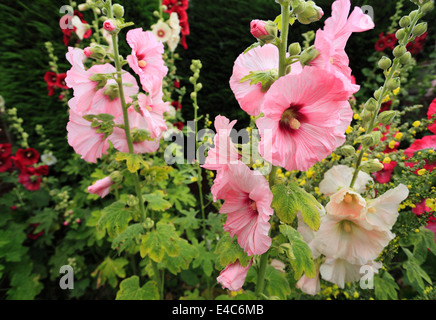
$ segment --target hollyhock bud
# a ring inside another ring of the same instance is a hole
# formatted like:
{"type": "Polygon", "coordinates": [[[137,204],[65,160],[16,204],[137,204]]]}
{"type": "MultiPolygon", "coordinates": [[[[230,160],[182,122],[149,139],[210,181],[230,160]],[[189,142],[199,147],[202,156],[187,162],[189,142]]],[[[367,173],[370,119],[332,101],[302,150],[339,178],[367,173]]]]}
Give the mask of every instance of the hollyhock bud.
{"type": "Polygon", "coordinates": [[[400,41],[404,39],[405,36],[406,38],[406,34],[405,29],[399,29],[396,33],[395,35],[398,40],[400,41]]]}
{"type": "Polygon", "coordinates": [[[378,120],[381,124],[385,125],[389,125],[393,120],[395,117],[397,113],[396,111],[384,111],[386,112],[382,112],[378,117],[378,120]]]}
{"type": "Polygon", "coordinates": [[[300,58],[300,62],[302,66],[306,66],[307,65],[317,57],[321,53],[317,50],[316,50],[314,46],[310,46],[310,47],[306,49],[301,53],[300,58]]]}
{"type": "Polygon", "coordinates": [[[367,110],[371,112],[374,112],[377,108],[377,102],[374,98],[370,98],[365,104],[365,110],[367,110]]]}
{"type": "Polygon", "coordinates": [[[400,63],[404,65],[408,63],[410,60],[412,56],[410,52],[406,52],[400,59],[400,63]]]}
{"type": "Polygon", "coordinates": [[[98,45],[94,45],[94,46],[86,48],[84,50],[85,55],[89,58],[90,57],[96,60],[102,60],[104,59],[106,55],[106,51],[102,46],[98,45]]]}
{"type": "Polygon", "coordinates": [[[392,91],[398,89],[400,87],[401,81],[399,77],[395,77],[397,78],[390,79],[387,83],[387,88],[392,91]]]}
{"type": "Polygon", "coordinates": [[[319,7],[312,1],[308,1],[307,0],[305,9],[302,13],[298,14],[297,13],[297,18],[300,23],[305,24],[310,24],[311,22],[315,22],[321,19],[324,14],[323,10],[319,7]]]}
{"type": "Polygon", "coordinates": [[[301,47],[299,43],[297,42],[290,44],[290,45],[288,49],[289,55],[292,56],[297,55],[301,53],[301,47]]]}
{"type": "Polygon", "coordinates": [[[371,173],[377,172],[383,169],[384,167],[384,165],[377,159],[373,159],[366,161],[361,164],[361,169],[362,171],[370,174],[371,173]]]}
{"type": "Polygon", "coordinates": [[[255,20],[251,21],[251,34],[256,38],[262,41],[262,42],[269,43],[276,39],[277,35],[277,31],[278,31],[276,26],[274,22],[268,21],[268,22],[260,20],[255,20]]]}
{"type": "Polygon", "coordinates": [[[122,18],[124,15],[124,7],[122,5],[118,4],[114,4],[112,8],[114,16],[116,17],[114,18],[122,18]]]}
{"type": "Polygon", "coordinates": [[[306,8],[306,2],[303,0],[291,0],[291,3],[292,9],[295,14],[299,14],[303,13],[306,8]]]}
{"type": "Polygon", "coordinates": [[[116,25],[116,21],[112,20],[106,20],[103,24],[103,26],[104,30],[105,30],[112,34],[116,34],[119,30],[116,25]]]}
{"type": "Polygon", "coordinates": [[[110,180],[115,183],[121,183],[123,179],[123,174],[119,171],[115,171],[110,174],[110,180]]]}
{"type": "Polygon", "coordinates": [[[391,59],[389,59],[389,58],[385,56],[381,58],[378,63],[379,68],[385,70],[389,69],[391,67],[392,63],[391,59]]]}
{"type": "Polygon", "coordinates": [[[356,154],[356,152],[353,146],[349,145],[346,145],[340,148],[340,153],[346,157],[352,156],[356,154]]]}
{"type": "Polygon", "coordinates": [[[393,51],[393,55],[396,57],[394,58],[399,58],[403,56],[407,51],[406,47],[402,45],[397,46],[393,51]]]}
{"type": "Polygon", "coordinates": [[[405,28],[409,26],[411,22],[411,20],[409,16],[403,16],[400,20],[399,24],[401,28],[405,28]]]}
{"type": "Polygon", "coordinates": [[[433,10],[434,8],[434,1],[432,0],[426,3],[421,7],[421,11],[424,15],[433,10]]]}
{"type": "Polygon", "coordinates": [[[412,31],[413,36],[419,37],[427,31],[427,24],[426,22],[422,22],[414,27],[412,31]]]}
{"type": "Polygon", "coordinates": [[[382,99],[383,98],[385,97],[381,97],[383,89],[381,86],[380,88],[375,91],[374,94],[374,98],[378,100],[382,99]]]}
{"type": "Polygon", "coordinates": [[[154,226],[154,221],[152,219],[148,218],[146,218],[145,222],[142,224],[144,228],[144,229],[148,230],[153,228],[154,226]]]}
{"type": "Polygon", "coordinates": [[[106,177],[97,181],[92,185],[88,187],[88,192],[99,195],[102,199],[103,198],[109,194],[110,188],[111,187],[113,183],[110,177],[106,177]]]}

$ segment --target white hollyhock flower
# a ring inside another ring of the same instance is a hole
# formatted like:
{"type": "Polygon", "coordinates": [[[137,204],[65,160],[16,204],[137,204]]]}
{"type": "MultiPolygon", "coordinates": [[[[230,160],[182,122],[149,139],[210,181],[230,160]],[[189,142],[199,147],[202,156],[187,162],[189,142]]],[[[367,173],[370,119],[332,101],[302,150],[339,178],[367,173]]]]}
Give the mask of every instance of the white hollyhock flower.
{"type": "Polygon", "coordinates": [[[170,37],[167,42],[168,47],[172,53],[173,52],[174,52],[178,45],[180,41],[180,36],[178,31],[175,35],[175,31],[174,29],[170,37]]]}
{"type": "Polygon", "coordinates": [[[89,25],[82,22],[78,16],[74,16],[72,19],[72,25],[76,28],[75,32],[79,39],[82,40],[83,40],[84,34],[88,31],[89,27],[89,25]]]}
{"type": "Polygon", "coordinates": [[[176,12],[172,12],[168,21],[168,25],[173,29],[176,30],[177,28],[180,32],[180,28],[181,29],[179,20],[178,15],[176,12]]]}
{"type": "Polygon", "coordinates": [[[168,41],[170,39],[172,31],[170,27],[165,22],[159,21],[159,22],[152,26],[152,31],[153,33],[159,41],[163,42],[163,43],[168,41]]]}
{"type": "Polygon", "coordinates": [[[57,159],[54,155],[50,154],[43,154],[41,157],[41,161],[45,164],[49,166],[54,165],[56,162],[57,164],[57,159]]]}
{"type": "MultiPolygon", "coordinates": [[[[324,178],[321,182],[319,186],[319,191],[327,196],[331,195],[337,192],[339,189],[350,186],[354,172],[354,169],[344,165],[338,165],[333,167],[325,173],[324,178]]],[[[356,192],[360,194],[364,192],[368,183],[373,181],[370,175],[364,172],[360,171],[357,178],[353,188],[356,192]]]]}
{"type": "Polygon", "coordinates": [[[320,274],[319,268],[316,272],[316,276],[313,278],[309,278],[304,275],[300,278],[296,285],[296,287],[305,293],[313,296],[320,292],[320,285],[319,272],[320,274]]]}
{"type": "Polygon", "coordinates": [[[361,195],[348,188],[341,189],[330,197],[330,202],[326,206],[326,212],[331,215],[342,217],[346,219],[354,219],[358,220],[363,219],[367,211],[366,207],[367,203],[365,199],[361,195]]]}
{"type": "Polygon", "coordinates": [[[359,281],[361,277],[360,272],[361,265],[357,264],[352,264],[345,260],[341,259],[332,259],[328,259],[321,265],[320,270],[321,277],[325,280],[335,284],[339,287],[343,289],[346,282],[354,282],[359,281]]]}

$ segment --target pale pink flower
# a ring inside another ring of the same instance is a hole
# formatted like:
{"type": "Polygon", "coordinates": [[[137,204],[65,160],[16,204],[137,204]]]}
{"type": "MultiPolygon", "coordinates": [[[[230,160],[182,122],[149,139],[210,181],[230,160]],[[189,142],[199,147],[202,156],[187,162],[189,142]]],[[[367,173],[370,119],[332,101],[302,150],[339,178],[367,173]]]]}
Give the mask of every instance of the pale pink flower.
{"type": "MultiPolygon", "coordinates": [[[[152,131],[150,124],[150,119],[148,119],[141,114],[132,107],[128,108],[128,119],[130,126],[131,134],[135,135],[135,131],[142,130],[148,131],[151,140],[145,140],[143,141],[139,140],[135,141],[133,138],[133,145],[134,153],[151,153],[157,151],[159,148],[159,142],[161,138],[161,135],[157,135],[155,131],[152,131]]],[[[117,150],[121,152],[128,153],[129,151],[125,130],[121,128],[114,127],[113,132],[109,137],[109,139],[117,150]]],[[[121,114],[114,119],[115,124],[124,125],[124,119],[123,114],[121,114]]]]}
{"type": "Polygon", "coordinates": [[[254,255],[260,255],[267,251],[271,245],[272,241],[268,234],[270,227],[269,220],[273,212],[271,205],[273,197],[265,177],[252,171],[242,161],[235,165],[229,165],[228,170],[223,171],[226,176],[226,185],[221,193],[224,201],[219,213],[227,213],[227,220],[224,226],[224,230],[229,232],[231,237],[237,235],[239,244],[249,256],[254,255]]]}
{"type": "Polygon", "coordinates": [[[83,114],[77,113],[73,107],[70,111],[69,121],[67,125],[68,137],[68,142],[73,148],[77,154],[81,155],[81,158],[88,162],[96,163],[96,160],[106,153],[109,146],[109,144],[103,133],[97,133],[95,128],[91,128],[91,122],[84,119],[83,114]]]}
{"type": "Polygon", "coordinates": [[[103,198],[109,194],[111,186],[114,184],[109,176],[95,182],[94,184],[88,187],[88,192],[94,194],[96,194],[103,198]]]}
{"type": "Polygon", "coordinates": [[[204,163],[202,167],[209,170],[220,170],[226,167],[230,164],[235,164],[238,162],[239,158],[238,150],[237,150],[232,141],[230,136],[234,126],[238,122],[234,119],[231,123],[228,118],[220,115],[215,118],[214,125],[216,130],[216,134],[214,138],[214,148],[210,149],[204,163]]]}
{"type": "Polygon", "coordinates": [[[220,274],[217,278],[217,282],[221,284],[223,288],[226,288],[232,291],[240,291],[245,281],[248,271],[252,264],[251,260],[248,265],[244,268],[240,263],[238,259],[237,261],[233,263],[228,265],[220,274]]]}
{"type": "MultiPolygon", "coordinates": [[[[251,50],[246,53],[242,53],[236,60],[234,65],[233,72],[230,82],[230,86],[241,108],[250,115],[254,116],[258,116],[261,111],[260,109],[266,93],[262,89],[262,85],[259,83],[251,85],[249,80],[241,82],[242,79],[250,74],[250,72],[275,70],[273,72],[277,72],[279,65],[279,56],[278,49],[275,45],[267,44],[266,45],[257,47],[251,50]]],[[[300,73],[302,68],[300,64],[297,63],[292,65],[292,74],[300,73]]]]}
{"type": "Polygon", "coordinates": [[[395,188],[388,191],[379,197],[373,200],[368,201],[366,219],[368,223],[372,225],[375,229],[382,230],[391,230],[397,219],[399,215],[398,210],[401,203],[409,196],[409,189],[405,185],[401,184],[395,188]]]}
{"type": "Polygon", "coordinates": [[[148,121],[148,125],[152,133],[152,137],[158,137],[163,134],[164,131],[168,130],[164,117],[164,113],[169,112],[169,102],[163,102],[163,97],[162,90],[153,95],[151,94],[147,95],[143,94],[138,94],[138,99],[139,109],[144,117],[148,121]]]}
{"type": "Polygon", "coordinates": [[[327,71],[333,71],[337,76],[341,78],[350,94],[350,95],[358,91],[360,87],[352,82],[351,70],[349,67],[349,59],[345,51],[346,43],[353,32],[363,32],[374,28],[374,24],[370,16],[366,15],[359,7],[355,8],[349,17],[349,14],[351,5],[349,0],[336,0],[332,6],[332,16],[326,20],[324,30],[317,30],[315,41],[315,48],[321,53],[311,64],[327,71]]]}
{"type": "MultiPolygon", "coordinates": [[[[325,195],[329,196],[337,192],[342,188],[350,186],[354,172],[354,169],[344,165],[337,165],[326,171],[323,179],[319,185],[319,191],[325,195]]],[[[361,194],[365,192],[366,186],[369,182],[374,182],[370,175],[364,172],[359,171],[356,181],[353,188],[357,193],[361,194]]]]}
{"type": "Polygon", "coordinates": [[[345,287],[345,283],[351,282],[355,282],[360,280],[361,276],[360,272],[361,266],[360,264],[354,264],[350,263],[346,260],[340,259],[327,258],[325,262],[321,265],[320,270],[321,275],[324,280],[328,281],[337,285],[338,287],[343,289],[345,287]]]}
{"type": "Polygon", "coordinates": [[[290,74],[279,79],[273,84],[265,96],[262,109],[265,116],[257,120],[256,124],[259,129],[261,140],[259,144],[259,151],[263,158],[274,165],[284,167],[287,171],[296,170],[305,171],[326,157],[345,142],[345,130],[351,122],[353,113],[348,101],[348,95],[341,80],[332,74],[310,67],[305,67],[301,73],[296,75],[290,74]]]}
{"type": "Polygon", "coordinates": [[[326,206],[326,211],[328,214],[347,219],[354,220],[360,220],[365,218],[366,213],[367,209],[366,207],[367,203],[365,199],[361,197],[361,195],[355,192],[349,188],[344,188],[333,194],[330,198],[330,202],[326,206]]]}
{"type": "Polygon", "coordinates": [[[320,292],[320,285],[319,270],[320,269],[316,270],[316,275],[314,278],[310,278],[305,275],[302,276],[299,280],[296,285],[296,288],[300,289],[301,291],[305,293],[313,296],[320,292]]]}
{"type": "Polygon", "coordinates": [[[164,45],[158,41],[153,33],[150,31],[143,32],[141,28],[131,30],[127,32],[127,41],[132,49],[132,53],[127,58],[129,65],[139,77],[144,90],[154,94],[161,89],[163,78],[167,75],[168,69],[165,65],[162,55],[164,52],[164,45]]]}

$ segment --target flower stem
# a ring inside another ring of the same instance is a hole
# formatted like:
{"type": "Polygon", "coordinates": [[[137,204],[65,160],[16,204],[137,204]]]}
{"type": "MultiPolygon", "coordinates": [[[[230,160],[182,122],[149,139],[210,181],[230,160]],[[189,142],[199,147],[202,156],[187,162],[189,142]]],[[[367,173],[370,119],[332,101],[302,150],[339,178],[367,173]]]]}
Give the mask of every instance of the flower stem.
{"type": "Polygon", "coordinates": [[[92,8],[92,9],[94,16],[93,26],[95,30],[96,39],[98,44],[101,44],[100,36],[99,23],[99,19],[98,17],[96,8],[92,8]]]}
{"type": "MultiPolygon", "coordinates": [[[[392,66],[386,78],[382,88],[380,96],[377,100],[377,107],[372,116],[367,126],[365,134],[370,134],[374,129],[376,125],[376,120],[378,116],[383,100],[388,92],[387,84],[394,76],[397,71],[401,66],[400,60],[399,58],[395,58],[392,66]]],[[[421,17],[421,7],[420,7],[412,22],[410,26],[407,30],[406,36],[400,41],[399,40],[399,45],[407,46],[407,45],[412,34],[413,29],[416,25],[418,21],[421,17]]],[[[360,170],[360,166],[364,155],[369,149],[368,147],[362,147],[362,148],[356,161],[355,168],[350,187],[353,188],[358,176],[360,170]]]]}
{"type": "MultiPolygon", "coordinates": [[[[279,48],[279,78],[286,75],[286,61],[287,47],[289,27],[290,15],[290,1],[284,1],[281,5],[282,20],[281,21],[281,30],[279,48]]],[[[264,284],[266,269],[268,261],[269,251],[266,251],[261,257],[259,265],[258,274],[255,293],[258,296],[262,294],[264,290],[264,284]]],[[[271,189],[274,185],[278,167],[272,166],[271,171],[269,175],[269,185],[271,189]]]]}

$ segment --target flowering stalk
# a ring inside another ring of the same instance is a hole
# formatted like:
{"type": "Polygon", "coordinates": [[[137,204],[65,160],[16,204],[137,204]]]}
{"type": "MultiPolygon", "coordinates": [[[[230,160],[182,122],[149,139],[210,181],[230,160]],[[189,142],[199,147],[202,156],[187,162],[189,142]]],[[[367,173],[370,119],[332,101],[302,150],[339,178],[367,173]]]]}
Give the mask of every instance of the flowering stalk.
{"type": "Polygon", "coordinates": [[[97,13],[97,8],[93,7],[92,9],[94,16],[93,26],[95,30],[96,40],[97,40],[97,44],[101,44],[100,36],[99,31],[99,19],[97,13]]]}
{"type": "MultiPolygon", "coordinates": [[[[279,49],[279,69],[278,78],[282,77],[286,75],[286,58],[288,38],[290,15],[290,4],[289,0],[286,0],[281,3],[281,15],[282,13],[280,40],[278,45],[279,49]]],[[[256,294],[258,295],[262,294],[264,290],[264,282],[267,264],[268,262],[268,251],[262,255],[259,263],[258,278],[257,277],[256,294]]],[[[275,178],[279,167],[275,166],[272,166],[271,171],[269,175],[269,183],[270,188],[271,190],[275,183],[275,178]]]]}
{"type": "MultiPolygon", "coordinates": [[[[368,134],[372,133],[376,125],[376,120],[380,110],[383,100],[387,94],[389,90],[389,84],[393,80],[394,76],[397,72],[401,65],[401,57],[396,57],[383,85],[379,90],[379,96],[377,97],[376,108],[373,112],[372,116],[369,121],[366,130],[365,134],[368,134]]],[[[419,7],[410,25],[406,30],[406,35],[399,41],[399,45],[396,49],[403,47],[405,48],[409,41],[413,30],[417,24],[418,20],[423,16],[422,14],[421,7],[419,7]]],[[[369,146],[362,145],[362,149],[361,149],[355,165],[355,169],[352,180],[350,186],[352,188],[356,182],[361,166],[363,155],[369,150],[369,146]]],[[[395,49],[394,53],[395,56],[395,49]]]]}

